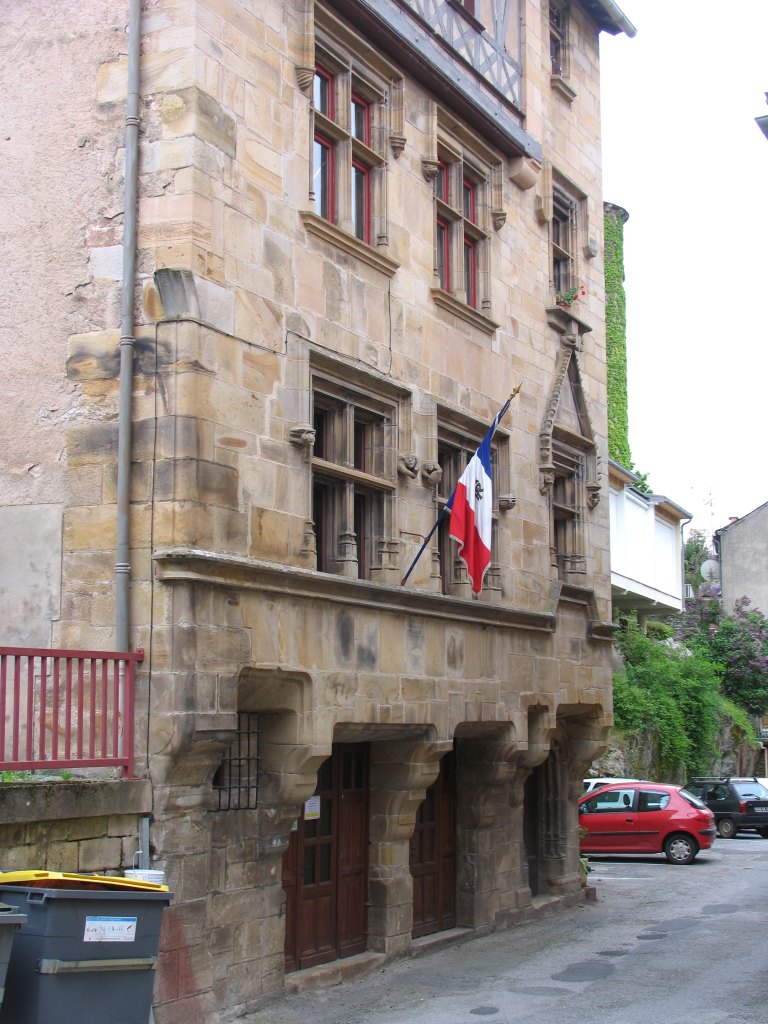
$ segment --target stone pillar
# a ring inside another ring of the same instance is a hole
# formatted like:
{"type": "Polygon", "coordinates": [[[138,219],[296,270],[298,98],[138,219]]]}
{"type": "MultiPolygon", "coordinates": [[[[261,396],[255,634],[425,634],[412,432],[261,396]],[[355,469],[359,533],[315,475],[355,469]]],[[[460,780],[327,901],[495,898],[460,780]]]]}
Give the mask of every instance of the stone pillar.
{"type": "Polygon", "coordinates": [[[369,882],[370,902],[368,922],[369,948],[393,957],[406,953],[410,949],[413,918],[412,902],[413,889],[409,863],[409,844],[415,828],[416,814],[428,788],[438,776],[440,756],[452,748],[450,741],[437,743],[422,738],[371,743],[370,778],[370,817],[369,882]]]}
{"type": "Polygon", "coordinates": [[[458,768],[457,823],[457,923],[461,926],[481,929],[493,927],[498,917],[518,905],[516,892],[521,883],[522,867],[518,821],[520,814],[513,809],[510,800],[510,784],[514,774],[516,746],[508,726],[503,735],[492,738],[459,739],[457,745],[458,768]]]}

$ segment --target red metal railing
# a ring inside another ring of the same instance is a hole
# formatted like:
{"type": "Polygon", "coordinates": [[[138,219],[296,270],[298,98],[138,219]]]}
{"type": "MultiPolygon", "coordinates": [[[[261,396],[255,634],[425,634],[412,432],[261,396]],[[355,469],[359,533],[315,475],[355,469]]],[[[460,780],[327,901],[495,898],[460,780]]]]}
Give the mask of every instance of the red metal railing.
{"type": "Polygon", "coordinates": [[[0,770],[51,769],[82,767],[120,767],[125,777],[132,777],[134,766],[134,699],[135,665],[143,660],[143,649],[134,653],[5,647],[0,647],[0,770]]]}

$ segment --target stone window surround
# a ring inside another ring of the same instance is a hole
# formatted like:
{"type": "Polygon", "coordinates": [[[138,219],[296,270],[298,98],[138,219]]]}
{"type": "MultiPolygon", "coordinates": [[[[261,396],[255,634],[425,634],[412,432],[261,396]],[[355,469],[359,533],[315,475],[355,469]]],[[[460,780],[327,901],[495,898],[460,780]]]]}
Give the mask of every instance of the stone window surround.
{"type": "MultiPolygon", "coordinates": [[[[441,473],[435,492],[436,514],[442,510],[456,485],[461,474],[487,431],[487,424],[471,418],[445,406],[437,405],[437,455],[441,473]],[[444,464],[446,453],[454,457],[451,464],[444,464]]],[[[491,563],[485,576],[482,593],[494,601],[501,597],[501,570],[498,548],[498,520],[500,511],[507,511],[515,504],[509,493],[509,434],[500,426],[495,432],[492,447],[494,496],[493,507],[493,534],[491,563]]],[[[441,524],[433,551],[433,575],[439,576],[444,595],[471,598],[470,584],[465,564],[456,555],[456,542],[449,539],[450,519],[448,515],[441,524]],[[448,579],[443,571],[448,567],[448,579]]]]}
{"type": "Polygon", "coordinates": [[[386,549],[398,548],[393,539],[396,485],[397,404],[386,401],[370,390],[353,389],[340,378],[313,368],[311,378],[315,445],[311,460],[313,487],[313,518],[319,570],[346,576],[376,579],[384,566],[386,549]]]}
{"type": "Polygon", "coordinates": [[[502,162],[499,156],[471,132],[451,119],[448,128],[448,119],[433,102],[430,117],[432,123],[428,153],[421,163],[424,176],[433,187],[435,264],[431,291],[435,304],[459,317],[489,336],[493,336],[500,326],[492,317],[490,285],[492,280],[491,250],[492,230],[498,231],[506,221],[502,192],[502,162]],[[476,296],[474,305],[469,304],[464,276],[464,232],[472,239],[476,262],[476,296]],[[452,270],[446,288],[442,286],[438,266],[438,223],[449,229],[448,245],[452,270]],[[470,222],[464,213],[462,199],[464,179],[472,183],[475,193],[475,218],[470,222]],[[448,197],[440,196],[436,187],[442,171],[448,175],[448,197]]]}
{"type": "Polygon", "coordinates": [[[314,34],[311,54],[312,66],[302,64],[297,67],[298,83],[309,99],[310,133],[308,207],[299,214],[307,231],[391,277],[400,265],[388,254],[389,236],[388,225],[387,152],[397,159],[405,145],[403,130],[403,76],[366,42],[329,12],[317,7],[314,16],[314,34]],[[313,187],[313,152],[316,137],[333,146],[335,169],[334,217],[330,220],[318,215],[313,187]],[[370,226],[367,242],[355,236],[352,207],[352,169],[354,165],[367,168],[370,209],[370,226]],[[327,114],[313,108],[312,85],[317,66],[330,76],[334,94],[332,108],[327,114]],[[353,95],[369,103],[370,135],[368,143],[354,136],[351,113],[353,95]]]}
{"type": "Polygon", "coordinates": [[[550,44],[550,80],[551,88],[570,104],[576,97],[576,92],[569,82],[570,68],[570,16],[568,3],[564,0],[550,0],[547,12],[546,37],[550,44]]]}

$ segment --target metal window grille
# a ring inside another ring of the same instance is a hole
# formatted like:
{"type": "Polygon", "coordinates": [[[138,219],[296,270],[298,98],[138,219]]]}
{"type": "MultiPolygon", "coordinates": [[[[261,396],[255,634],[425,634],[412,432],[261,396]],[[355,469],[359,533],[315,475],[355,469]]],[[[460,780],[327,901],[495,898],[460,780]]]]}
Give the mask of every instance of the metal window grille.
{"type": "Polygon", "coordinates": [[[256,809],[258,799],[258,767],[259,717],[257,713],[239,711],[237,732],[227,754],[213,777],[213,787],[218,795],[218,810],[256,809]]]}

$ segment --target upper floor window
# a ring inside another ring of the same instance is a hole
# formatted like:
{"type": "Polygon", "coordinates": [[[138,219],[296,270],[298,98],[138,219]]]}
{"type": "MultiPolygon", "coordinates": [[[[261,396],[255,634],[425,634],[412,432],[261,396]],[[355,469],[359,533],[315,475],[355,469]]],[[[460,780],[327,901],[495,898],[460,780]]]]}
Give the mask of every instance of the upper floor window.
{"type": "Polygon", "coordinates": [[[578,226],[577,222],[578,202],[559,187],[555,186],[553,196],[553,210],[551,224],[551,269],[553,286],[556,292],[563,292],[576,286],[576,258],[578,226]]]}
{"type": "MultiPolygon", "coordinates": [[[[482,439],[480,434],[468,436],[465,431],[445,424],[438,424],[438,460],[442,474],[437,490],[437,504],[439,513],[444,509],[455,489],[460,478],[482,439]]],[[[457,557],[457,544],[450,536],[450,512],[442,521],[438,533],[438,547],[442,593],[455,594],[459,585],[466,580],[466,568],[462,560],[457,557]]],[[[492,477],[494,484],[494,497],[491,554],[491,565],[485,578],[484,589],[497,589],[496,581],[499,575],[498,566],[497,542],[500,448],[505,442],[503,436],[497,433],[494,438],[491,455],[492,477]]]]}
{"type": "Polygon", "coordinates": [[[312,508],[318,571],[370,580],[381,565],[381,547],[390,530],[395,487],[394,445],[397,428],[397,405],[376,395],[350,389],[340,382],[325,376],[314,375],[312,383],[313,421],[315,440],[312,458],[312,508]]]}
{"type": "Polygon", "coordinates": [[[567,76],[567,13],[565,8],[551,1],[549,7],[549,28],[551,75],[560,77],[567,76]]]}
{"type": "Polygon", "coordinates": [[[382,121],[386,96],[380,85],[375,84],[342,58],[329,54],[316,66],[312,91],[314,122],[312,189],[316,213],[369,245],[373,245],[384,216],[383,191],[384,155],[378,141],[383,134],[382,121]]]}
{"type": "Polygon", "coordinates": [[[435,246],[436,250],[435,263],[436,276],[439,288],[474,309],[490,309],[490,296],[488,292],[489,236],[486,225],[488,204],[487,197],[489,173],[488,168],[472,161],[461,147],[455,149],[444,143],[438,147],[438,164],[434,187],[436,215],[435,246]]]}

